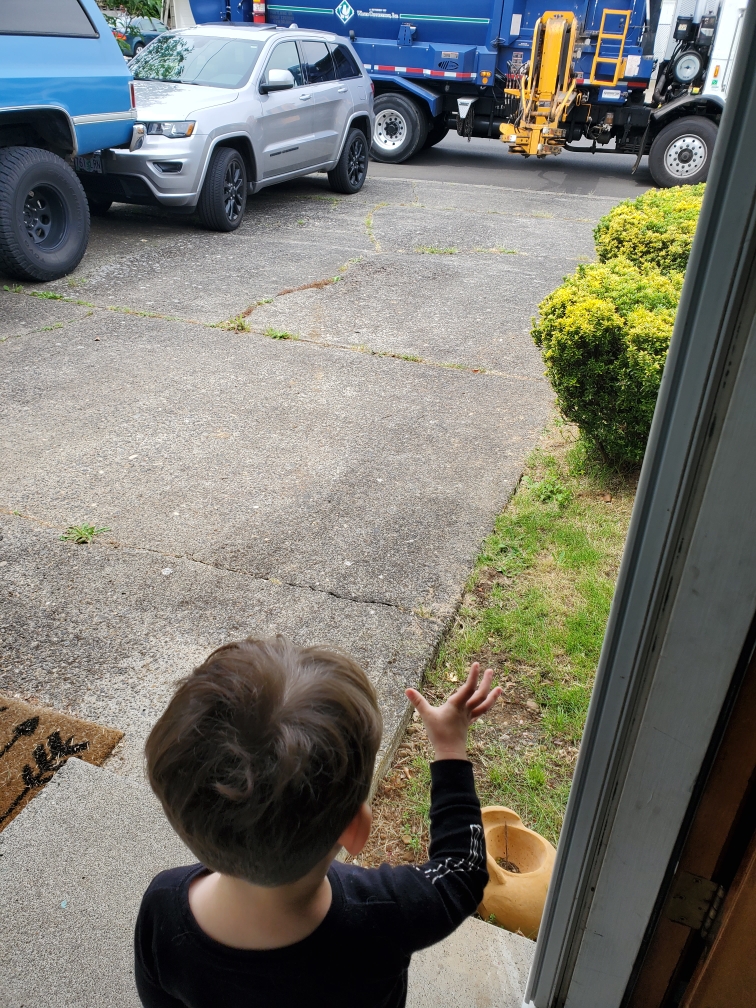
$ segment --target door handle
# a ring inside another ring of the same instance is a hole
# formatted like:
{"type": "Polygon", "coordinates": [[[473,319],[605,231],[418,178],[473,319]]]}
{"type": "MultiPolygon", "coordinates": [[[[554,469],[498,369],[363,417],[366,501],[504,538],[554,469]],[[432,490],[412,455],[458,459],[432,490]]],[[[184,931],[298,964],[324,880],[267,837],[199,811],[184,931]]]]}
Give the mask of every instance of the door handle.
{"type": "Polygon", "coordinates": [[[344,93],[348,91],[347,87],[343,87],[338,89],[338,93],[344,93]]]}
{"type": "Polygon", "coordinates": [[[313,96],[310,94],[300,94],[299,98],[304,101],[309,99],[313,96]]]}

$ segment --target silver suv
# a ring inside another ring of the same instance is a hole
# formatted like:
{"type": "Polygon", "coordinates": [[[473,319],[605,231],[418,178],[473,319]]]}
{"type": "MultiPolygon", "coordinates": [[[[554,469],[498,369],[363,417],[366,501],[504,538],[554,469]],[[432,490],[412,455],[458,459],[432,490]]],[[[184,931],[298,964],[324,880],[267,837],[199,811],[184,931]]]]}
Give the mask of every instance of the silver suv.
{"type": "Polygon", "coordinates": [[[275,183],[317,171],[327,171],[332,190],[353,194],[361,189],[367,173],[369,138],[373,135],[372,83],[348,41],[330,33],[261,26],[203,25],[160,35],[130,63],[136,83],[137,119],[130,147],[105,150],[79,161],[79,174],[93,213],[104,214],[113,201],[197,210],[203,225],[218,231],[233,231],[241,223],[248,195],[275,183]]]}

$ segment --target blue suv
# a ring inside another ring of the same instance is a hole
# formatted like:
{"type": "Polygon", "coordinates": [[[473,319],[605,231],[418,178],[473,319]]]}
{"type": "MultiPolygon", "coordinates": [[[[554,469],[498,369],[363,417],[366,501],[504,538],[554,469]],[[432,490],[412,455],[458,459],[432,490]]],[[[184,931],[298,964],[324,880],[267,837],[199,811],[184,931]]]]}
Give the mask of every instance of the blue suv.
{"type": "Polygon", "coordinates": [[[90,212],[87,198],[75,171],[98,157],[103,148],[130,146],[134,133],[135,105],[132,78],[118,45],[95,0],[2,0],[0,7],[0,271],[26,281],[51,281],[73,270],[84,256],[89,234],[90,212]]]}

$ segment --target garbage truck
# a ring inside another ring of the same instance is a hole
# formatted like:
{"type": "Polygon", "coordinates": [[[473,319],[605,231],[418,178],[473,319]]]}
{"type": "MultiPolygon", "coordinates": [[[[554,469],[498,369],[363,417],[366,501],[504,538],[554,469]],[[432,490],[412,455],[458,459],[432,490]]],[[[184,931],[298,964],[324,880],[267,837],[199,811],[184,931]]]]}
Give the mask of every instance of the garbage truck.
{"type": "Polygon", "coordinates": [[[571,151],[635,155],[634,172],[645,154],[654,183],[661,187],[703,182],[707,177],[748,0],[572,0],[556,10],[543,0],[383,0],[386,6],[361,8],[359,0],[331,0],[333,7],[298,0],[292,5],[256,0],[164,0],[163,18],[172,28],[213,21],[254,22],[323,30],[349,37],[375,84],[375,125],[370,154],[378,161],[400,163],[441,141],[451,129],[463,137],[481,137],[503,142],[512,154],[541,159],[571,151]]]}

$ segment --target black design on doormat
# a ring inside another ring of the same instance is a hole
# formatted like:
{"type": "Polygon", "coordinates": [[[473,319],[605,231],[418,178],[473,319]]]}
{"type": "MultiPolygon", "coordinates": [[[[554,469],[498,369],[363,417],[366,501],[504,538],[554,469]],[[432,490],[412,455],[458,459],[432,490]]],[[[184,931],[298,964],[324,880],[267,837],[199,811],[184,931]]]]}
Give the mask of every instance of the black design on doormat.
{"type": "MultiPolygon", "coordinates": [[[[73,743],[73,735],[64,740],[60,737],[60,732],[55,730],[47,738],[47,749],[44,743],[37,744],[31,753],[37,769],[36,773],[28,763],[24,765],[21,775],[24,786],[3,814],[0,814],[0,825],[13,814],[15,810],[31,791],[42,787],[50,781],[55,772],[63,766],[69,757],[85,751],[89,746],[89,741],[85,740],[79,743],[73,743]]],[[[33,735],[39,724],[39,717],[33,717],[15,726],[10,740],[0,751],[0,759],[4,756],[21,737],[33,735]]],[[[2,707],[0,713],[8,708],[2,707]]]]}
{"type": "MultiPolygon", "coordinates": [[[[0,759],[4,756],[21,737],[33,735],[39,725],[40,717],[33,717],[15,726],[10,740],[0,751],[0,759]]],[[[0,713],[8,709],[7,707],[0,707],[0,713]]]]}

